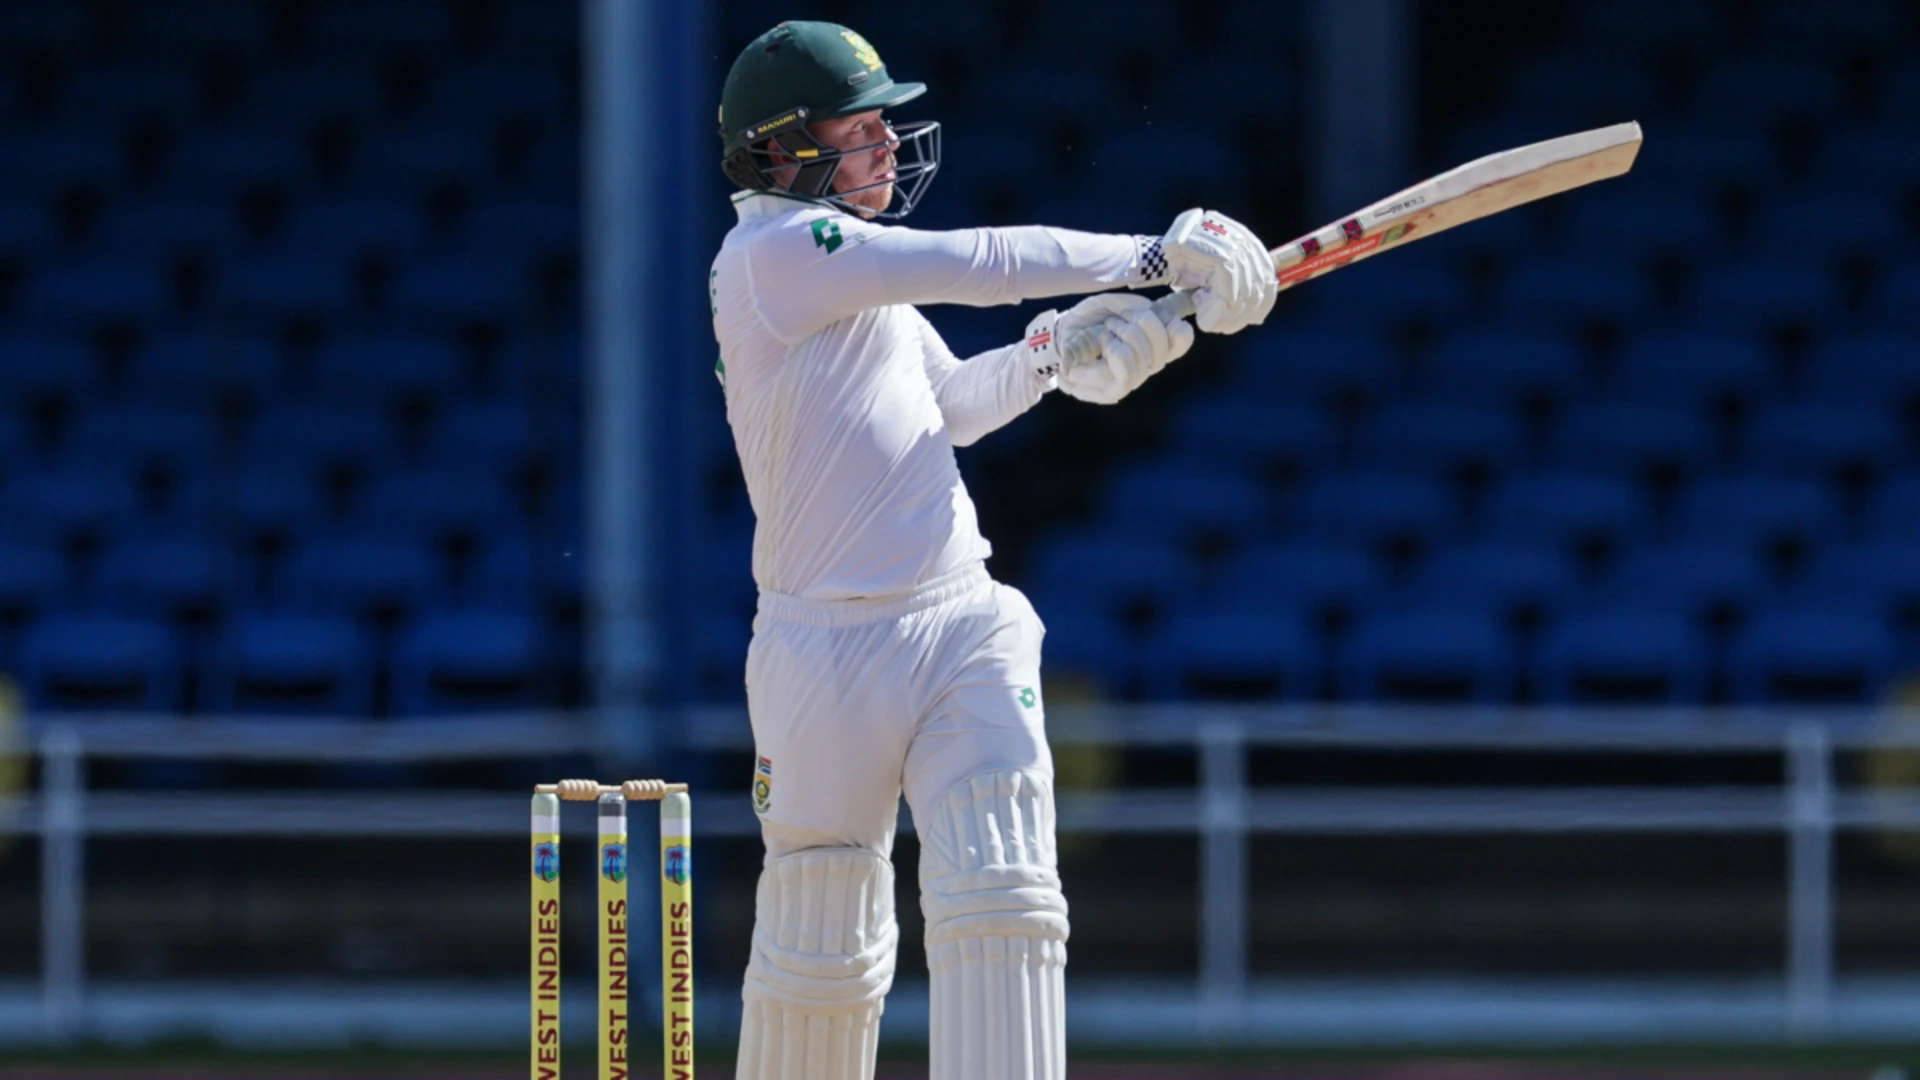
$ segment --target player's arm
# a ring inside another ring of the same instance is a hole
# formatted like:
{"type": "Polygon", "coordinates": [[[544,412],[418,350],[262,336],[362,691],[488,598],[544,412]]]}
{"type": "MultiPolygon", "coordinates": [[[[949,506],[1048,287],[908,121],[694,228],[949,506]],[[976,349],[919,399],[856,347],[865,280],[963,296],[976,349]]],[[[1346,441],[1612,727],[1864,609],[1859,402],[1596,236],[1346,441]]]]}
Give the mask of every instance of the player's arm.
{"type": "Polygon", "coordinates": [[[967,446],[1029,409],[1055,385],[1076,398],[1098,404],[1115,404],[1191,347],[1194,331],[1181,318],[1164,319],[1144,297],[1110,293],[1088,297],[1064,314],[1050,310],[1033,319],[1022,341],[960,361],[922,316],[918,321],[924,365],[950,438],[955,446],[967,446]],[[1088,329],[1100,334],[1100,359],[1063,369],[1057,346],[1088,329]]]}

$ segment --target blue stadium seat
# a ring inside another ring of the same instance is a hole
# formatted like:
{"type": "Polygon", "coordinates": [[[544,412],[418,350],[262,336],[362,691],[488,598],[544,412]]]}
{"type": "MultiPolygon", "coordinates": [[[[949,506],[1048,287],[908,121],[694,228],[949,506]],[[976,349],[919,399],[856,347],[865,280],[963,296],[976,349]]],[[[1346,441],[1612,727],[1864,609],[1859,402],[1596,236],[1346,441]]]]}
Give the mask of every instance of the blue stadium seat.
{"type": "Polygon", "coordinates": [[[366,535],[433,538],[456,536],[477,537],[515,523],[520,516],[503,485],[492,479],[475,475],[466,469],[428,469],[386,472],[373,478],[357,503],[356,519],[366,535]]]}
{"type": "Polygon", "coordinates": [[[382,127],[364,134],[355,153],[354,179],[370,188],[395,191],[424,191],[440,183],[458,182],[478,185],[491,178],[496,154],[486,132],[472,123],[455,126],[437,122],[399,127],[382,127]]]}
{"type": "Polygon", "coordinates": [[[1420,383],[1432,391],[1462,396],[1469,399],[1508,402],[1557,399],[1568,393],[1583,377],[1583,364],[1578,350],[1571,343],[1555,337],[1506,331],[1467,331],[1450,335],[1435,347],[1422,364],[1420,383]]]}
{"type": "MultiPolygon", "coordinates": [[[[509,49],[514,56],[563,64],[577,59],[580,47],[580,34],[576,19],[555,18],[551,5],[540,0],[519,0],[494,7],[492,14],[490,40],[494,49],[509,49]]],[[[760,30],[746,31],[749,37],[760,30]]],[[[910,24],[925,20],[908,20],[910,24]]]]}
{"type": "Polygon", "coordinates": [[[223,629],[208,664],[207,695],[210,706],[217,711],[246,714],[342,716],[368,713],[372,709],[376,652],[368,634],[349,619],[290,613],[250,613],[237,617],[223,629]]]}
{"type": "Polygon", "coordinates": [[[698,701],[743,702],[745,697],[744,663],[751,639],[750,619],[731,613],[715,613],[697,617],[694,621],[690,644],[693,664],[698,676],[698,701]]]}
{"type": "Polygon", "coordinates": [[[391,402],[405,397],[432,396],[457,389],[461,374],[460,358],[453,345],[443,338],[429,335],[390,334],[375,336],[339,336],[318,352],[315,364],[320,385],[334,398],[347,401],[391,402]]]}
{"type": "Polygon", "coordinates": [[[502,196],[479,202],[468,213],[462,233],[467,244],[476,248],[483,245],[492,250],[533,254],[565,254],[580,249],[582,224],[580,208],[577,199],[530,196],[502,196]]]}
{"type": "Polygon", "coordinates": [[[1650,290],[1637,269],[1626,263],[1538,258],[1515,262],[1501,283],[1496,304],[1500,316],[1516,325],[1553,329],[1601,321],[1621,326],[1643,325],[1651,318],[1652,300],[1650,290]]]}
{"type": "Polygon", "coordinates": [[[81,5],[0,5],[0,38],[6,41],[10,50],[26,51],[38,49],[56,52],[73,52],[84,46],[92,27],[91,10],[81,5]]]}
{"type": "Polygon", "coordinates": [[[1300,519],[1308,536],[1325,541],[1374,545],[1411,544],[1429,547],[1458,529],[1457,509],[1439,480],[1414,475],[1373,471],[1347,471],[1322,474],[1310,480],[1299,501],[1300,519]]]}
{"type": "Polygon", "coordinates": [[[150,337],[135,355],[128,376],[130,388],[140,400],[184,406],[212,406],[227,394],[240,394],[257,402],[270,396],[282,376],[280,352],[271,339],[240,334],[211,335],[192,331],[150,337]]]}
{"type": "Polygon", "coordinates": [[[1840,117],[1846,105],[1845,86],[1831,65],[1804,58],[1734,56],[1710,63],[1698,78],[1689,108],[1699,120],[1721,123],[1764,125],[1785,118],[1825,120],[1840,117]]]}
{"type": "Polygon", "coordinates": [[[1248,700],[1303,700],[1320,696],[1324,663],[1321,651],[1304,621],[1291,613],[1193,612],[1174,616],[1145,649],[1145,688],[1151,697],[1248,700]]]}
{"type": "Polygon", "coordinates": [[[1583,551],[1617,551],[1643,534],[1648,526],[1648,508],[1640,492],[1629,482],[1617,476],[1575,472],[1536,472],[1510,476],[1489,494],[1488,532],[1503,539],[1583,551]]]}
{"type": "MultiPolygon", "coordinates": [[[[459,594],[464,599],[483,606],[528,607],[581,598],[584,587],[585,563],[583,553],[562,542],[533,543],[518,535],[496,535],[491,537],[459,594]]],[[[757,595],[746,558],[729,560],[724,575],[705,562],[713,558],[713,551],[702,551],[703,562],[700,597],[717,607],[731,607],[746,615],[754,611],[757,595]]]]}
{"type": "Polygon", "coordinates": [[[51,194],[65,188],[80,186],[109,191],[119,183],[127,162],[119,140],[112,128],[96,127],[65,127],[35,132],[12,132],[0,136],[0,174],[15,193],[51,194]]]}
{"type": "Polygon", "coordinates": [[[389,197],[358,195],[299,200],[289,211],[281,242],[299,252],[320,252],[329,258],[378,251],[392,255],[410,254],[425,243],[428,231],[425,215],[412,201],[389,197]]]}
{"type": "Polygon", "coordinates": [[[216,447],[220,419],[210,408],[197,410],[136,403],[98,404],[82,412],[73,422],[62,450],[70,460],[93,462],[106,466],[135,466],[160,465],[177,469],[210,459],[216,447]]]}
{"type": "Polygon", "coordinates": [[[531,617],[511,612],[451,612],[426,616],[403,632],[392,661],[393,694],[396,711],[410,715],[442,714],[536,707],[544,703],[547,670],[538,625],[531,617]]]}
{"type": "Polygon", "coordinates": [[[1046,598],[1077,597],[1072,606],[1094,609],[1109,617],[1123,614],[1132,605],[1150,605],[1161,611],[1197,585],[1193,568],[1178,548],[1156,534],[1129,530],[1063,534],[1046,540],[1033,558],[1031,569],[1025,576],[1023,587],[1034,595],[1046,598]]]}
{"type": "Polygon", "coordinates": [[[1475,545],[1445,548],[1431,555],[1420,569],[1411,590],[1421,603],[1433,606],[1488,607],[1509,617],[1547,614],[1565,603],[1578,586],[1578,576],[1572,560],[1564,552],[1551,547],[1495,542],[1475,545]]]}
{"type": "Polygon", "coordinates": [[[384,414],[376,408],[310,402],[273,404],[260,410],[251,420],[246,446],[248,458],[258,461],[278,461],[303,466],[347,464],[361,465],[386,459],[392,454],[396,437],[384,414]]]}
{"type": "Polygon", "coordinates": [[[1818,481],[1759,473],[1718,475],[1697,480],[1681,497],[1674,514],[1681,535],[1692,539],[1729,544],[1776,545],[1789,542],[1808,548],[1833,535],[1840,526],[1839,511],[1832,493],[1818,481]]]}
{"type": "Polygon", "coordinates": [[[101,557],[94,574],[96,592],[104,603],[114,610],[164,618],[211,611],[226,593],[233,569],[218,546],[202,538],[148,538],[120,542],[101,557]]]}
{"type": "Polygon", "coordinates": [[[1630,59],[1616,55],[1607,59],[1571,56],[1556,52],[1538,53],[1522,62],[1510,81],[1504,108],[1526,115],[1553,113],[1551,118],[1559,122],[1579,117],[1597,117],[1599,123],[1617,122],[1617,118],[1636,115],[1659,96],[1659,86],[1649,65],[1635,64],[1630,59]]]}
{"type": "Polygon", "coordinates": [[[136,518],[141,502],[129,477],[125,471],[69,466],[17,474],[0,491],[0,528],[15,536],[64,542],[83,535],[99,536],[136,518]]]}
{"type": "Polygon", "coordinates": [[[548,442],[558,443],[570,434],[558,431],[540,432],[533,405],[523,400],[499,400],[495,401],[466,401],[444,407],[436,417],[430,441],[430,456],[450,464],[509,473],[532,460],[544,434],[548,442]]]}
{"type": "Polygon", "coordinates": [[[13,620],[48,610],[65,595],[71,584],[68,563],[58,550],[50,545],[0,540],[0,620],[13,620]]]}
{"type": "Polygon", "coordinates": [[[168,290],[159,267],[149,260],[134,258],[104,258],[97,261],[51,263],[40,268],[29,277],[18,299],[18,310],[31,314],[36,321],[87,330],[115,320],[156,321],[170,308],[168,290]]]}
{"type": "Polygon", "coordinates": [[[1874,492],[1865,510],[1864,518],[1869,532],[1877,537],[1891,540],[1910,539],[1920,534],[1920,475],[1906,473],[1888,479],[1874,492]]]}
{"type": "Polygon", "coordinates": [[[25,467],[34,453],[34,441],[25,423],[14,412],[0,412],[0,476],[25,467]]]}
{"type": "Polygon", "coordinates": [[[430,114],[464,126],[476,119],[527,121],[546,121],[575,114],[575,80],[569,79],[565,66],[553,64],[468,63],[435,74],[428,83],[425,105],[430,114]]]}
{"type": "Polygon", "coordinates": [[[1513,699],[1517,676],[1514,649],[1491,612],[1451,606],[1386,612],[1370,616],[1359,625],[1340,663],[1341,694],[1351,700],[1409,703],[1500,703],[1513,699]]]}
{"type": "Polygon", "coordinates": [[[1803,259],[1777,259],[1708,266],[1701,274],[1691,305],[1699,322],[1709,327],[1739,331],[1798,323],[1822,330],[1838,322],[1843,312],[1842,296],[1835,276],[1818,265],[1803,259]]]}
{"type": "Polygon", "coordinates": [[[1838,544],[1820,551],[1805,579],[1804,594],[1816,603],[1822,597],[1846,606],[1870,609],[1910,620],[1920,615],[1920,548],[1908,538],[1886,537],[1876,540],[1838,544]]]}
{"type": "Polygon", "coordinates": [[[1652,0],[1588,0],[1572,7],[1568,40],[1603,45],[1610,55],[1635,55],[1646,57],[1668,48],[1695,48],[1702,42],[1718,40],[1730,31],[1719,7],[1702,4],[1678,4],[1652,0]]]}
{"type": "Polygon", "coordinates": [[[10,199],[0,203],[0,257],[42,258],[59,242],[59,231],[52,213],[36,200],[10,199]]]}
{"type": "Polygon", "coordinates": [[[303,545],[286,564],[282,594],[293,609],[353,616],[415,611],[446,594],[444,573],[435,555],[422,542],[349,536],[330,540],[316,540],[303,545]]]}
{"type": "Polygon", "coordinates": [[[304,28],[306,44],[320,55],[378,55],[405,48],[432,52],[449,48],[459,41],[452,4],[394,4],[373,0],[330,0],[312,10],[304,28]]]}
{"type": "Polygon", "coordinates": [[[316,526],[325,514],[319,486],[309,467],[297,464],[257,462],[246,465],[238,473],[216,477],[207,482],[211,492],[210,502],[226,516],[237,533],[249,539],[265,536],[282,538],[305,533],[316,526]]]}
{"type": "Polygon", "coordinates": [[[1883,278],[1871,302],[1871,314],[1874,322],[1883,327],[1909,332],[1920,330],[1920,262],[1907,262],[1890,269],[1883,278]]]}
{"type": "Polygon", "coordinates": [[[202,103],[201,85],[192,66],[184,63],[96,62],[75,68],[61,86],[58,110],[63,123],[76,125],[115,124],[138,118],[162,118],[177,122],[191,118],[202,103]]]}
{"type": "Polygon", "coordinates": [[[1155,536],[1174,539],[1209,533],[1240,537],[1258,531],[1272,516],[1271,498],[1259,483],[1239,471],[1218,468],[1205,469],[1186,463],[1151,462],[1119,469],[1109,477],[1102,499],[1102,520],[1136,536],[1155,536]]]}
{"type": "Polygon", "coordinates": [[[1648,334],[1628,343],[1620,360],[1615,382],[1623,395],[1634,399],[1698,404],[1729,396],[1750,399],[1775,380],[1774,368],[1759,340],[1739,334],[1709,334],[1682,332],[1648,334]]]}
{"type": "MultiPolygon", "coordinates": [[[[1183,195],[1237,182],[1242,176],[1242,160],[1233,140],[1206,130],[1170,122],[1164,129],[1123,127],[1099,136],[1086,153],[1086,166],[1098,174],[1100,169],[1127,168],[1135,163],[1154,161],[1155,167],[1135,175],[1129,184],[1165,195],[1183,195]]],[[[1090,21],[1111,24],[1121,20],[1104,19],[1090,21]]]]}
{"type": "Polygon", "coordinates": [[[264,123],[232,128],[193,128],[185,133],[173,151],[168,175],[182,189],[238,194],[258,185],[288,186],[307,179],[315,165],[307,142],[296,128],[264,123]]]}
{"type": "Polygon", "coordinates": [[[1329,463],[1338,449],[1337,436],[1324,413],[1306,403],[1251,400],[1239,395],[1220,395],[1183,402],[1174,413],[1170,451],[1173,457],[1199,461],[1237,461],[1295,474],[1329,463]]]}
{"type": "Polygon", "coordinates": [[[125,10],[125,38],[170,55],[188,55],[219,51],[255,55],[270,51],[275,37],[275,7],[252,0],[196,0],[193,18],[182,18],[178,6],[165,0],[143,0],[125,10]]]}
{"type": "MultiPolygon", "coordinates": [[[[1920,133],[1894,126],[1872,122],[1853,126],[1841,126],[1822,135],[1818,169],[1820,174],[1836,182],[1875,185],[1889,191],[1920,183],[1920,133]]],[[[1916,78],[1913,101],[1920,105],[1920,78],[1916,78]]]]}
{"type": "Polygon", "coordinates": [[[1208,590],[1207,606],[1212,610],[1326,618],[1330,616],[1348,617],[1377,600],[1387,585],[1383,568],[1365,552],[1351,548],[1295,544],[1268,544],[1249,547],[1232,561],[1208,590]]]}
{"type": "Polygon", "coordinates": [[[1826,338],[1817,345],[1807,365],[1813,388],[1822,398],[1905,405],[1920,400],[1920,336],[1892,334],[1864,334],[1826,338]]]}
{"type": "Polygon", "coordinates": [[[1893,120],[1895,130],[1920,107],[1920,65],[1908,59],[1905,63],[1895,63],[1884,76],[1881,95],[1876,112],[1881,118],[1893,120]]]}
{"type": "Polygon", "coordinates": [[[1820,237],[1820,247],[1827,257],[1848,253],[1884,253],[1886,237],[1903,235],[1905,228],[1902,212],[1894,200],[1862,185],[1867,182],[1846,176],[1834,178],[1838,186],[1783,195],[1768,202],[1760,210],[1753,225],[1753,234],[1760,237],[1820,237]]]}
{"type": "Polygon", "coordinates": [[[1349,268],[1311,285],[1311,303],[1321,319],[1336,323],[1361,318],[1372,324],[1394,324],[1425,320],[1444,325],[1453,325],[1473,308],[1466,278],[1450,266],[1400,257],[1369,261],[1349,268]],[[1392,304],[1381,304],[1380,297],[1392,296],[1392,304]]]}
{"type": "Polygon", "coordinates": [[[1729,183],[1760,187],[1759,178],[1778,174],[1780,162],[1770,132],[1701,121],[1692,125],[1662,125],[1657,139],[1650,139],[1634,163],[1637,182],[1643,189],[1674,193],[1707,193],[1729,183]]]}
{"type": "Polygon", "coordinates": [[[319,252],[282,250],[278,253],[235,259],[222,263],[218,276],[215,301],[219,309],[230,314],[271,318],[301,316],[336,319],[358,306],[358,296],[347,260],[338,254],[329,256],[319,252]]]}
{"type": "Polygon", "coordinates": [[[1707,465],[1716,454],[1711,429],[1698,409],[1658,402],[1595,401],[1572,404],[1554,427],[1553,457],[1558,463],[1571,468],[1614,472],[1637,476],[1660,471],[1693,472],[1707,465]]]}
{"type": "Polygon", "coordinates": [[[1650,191],[1643,186],[1611,191],[1594,191],[1567,202],[1566,244],[1572,250],[1603,256],[1645,258],[1661,256],[1693,257],[1718,242],[1723,229],[1711,202],[1703,197],[1650,191]]]}
{"type": "Polygon", "coordinates": [[[1745,458],[1750,465],[1777,472],[1818,473],[1851,468],[1877,471],[1887,466],[1901,453],[1904,441],[1898,423],[1885,406],[1802,400],[1769,405],[1757,410],[1747,423],[1745,458]]]}
{"type": "Polygon", "coordinates": [[[108,207],[92,231],[91,240],[103,250],[162,253],[179,252],[224,253],[236,247],[242,239],[241,223],[231,204],[224,200],[178,195],[116,202],[108,207]]]}
{"type": "Polygon", "coordinates": [[[1371,327],[1358,326],[1349,331],[1331,327],[1301,331],[1288,327],[1266,327],[1261,334],[1230,339],[1237,351],[1231,376],[1233,390],[1265,397],[1296,399],[1311,403],[1348,398],[1373,398],[1383,393],[1394,380],[1396,365],[1385,343],[1371,327]]]}
{"type": "Polygon", "coordinates": [[[251,72],[239,110],[252,122],[300,125],[319,118],[358,119],[373,116],[385,106],[387,95],[381,83],[380,71],[363,57],[337,56],[311,66],[273,64],[251,72]]]}
{"type": "Polygon", "coordinates": [[[516,257],[489,255],[450,258],[414,263],[403,270],[394,284],[391,301],[395,309],[411,315],[446,321],[518,321],[528,314],[530,307],[527,266],[516,257]]]}
{"type": "Polygon", "coordinates": [[[97,392],[100,373],[92,354],[80,340],[50,336],[8,334],[0,337],[0,357],[6,358],[0,365],[0,400],[15,404],[46,398],[57,398],[72,402],[97,392]]]}
{"type": "Polygon", "coordinates": [[[1360,461],[1398,471],[1443,472],[1466,469],[1490,470],[1521,455],[1524,448],[1524,432],[1511,412],[1494,406],[1446,401],[1403,399],[1387,402],[1371,415],[1356,439],[1356,456],[1360,461]]]}
{"type": "Polygon", "coordinates": [[[1136,647],[1117,620],[1097,611],[1055,604],[1042,608],[1035,604],[1047,631],[1043,647],[1043,678],[1051,689],[1056,678],[1061,676],[1090,680],[1095,684],[1093,690],[1102,695],[1126,695],[1133,691],[1139,675],[1136,647]]]}
{"type": "Polygon", "coordinates": [[[1543,701],[1569,705],[1674,705],[1704,702],[1713,658],[1702,634],[1679,609],[1616,607],[1572,613],[1560,620],[1548,634],[1533,667],[1534,690],[1543,701]]]}
{"type": "Polygon", "coordinates": [[[50,615],[35,623],[24,635],[17,656],[29,707],[44,711],[113,709],[168,712],[181,707],[182,648],[178,639],[159,621],[101,614],[50,615]]]}
{"type": "Polygon", "coordinates": [[[1749,610],[1766,597],[1772,586],[1767,570],[1756,551],[1747,546],[1700,544],[1641,546],[1626,551],[1595,591],[1597,601],[1645,608],[1655,606],[1683,611],[1698,619],[1749,610]]]}
{"type": "Polygon", "coordinates": [[[1910,37],[1911,21],[1897,0],[1854,0],[1824,12],[1794,0],[1769,0],[1760,9],[1755,23],[1759,39],[1771,50],[1794,56],[1825,54],[1836,56],[1857,51],[1892,51],[1910,37]]]}
{"type": "Polygon", "coordinates": [[[1732,693],[1737,700],[1749,703],[1867,704],[1877,699],[1897,657],[1893,636],[1885,620],[1868,610],[1843,608],[1783,608],[1762,612],[1733,644],[1727,663],[1732,693]]]}

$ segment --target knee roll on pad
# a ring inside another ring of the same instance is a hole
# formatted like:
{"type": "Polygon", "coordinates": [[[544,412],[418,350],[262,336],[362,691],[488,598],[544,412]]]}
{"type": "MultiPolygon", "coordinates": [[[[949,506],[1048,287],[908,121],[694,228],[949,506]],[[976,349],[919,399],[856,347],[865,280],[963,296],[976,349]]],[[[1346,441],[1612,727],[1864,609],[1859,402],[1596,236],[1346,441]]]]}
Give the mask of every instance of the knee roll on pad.
{"type": "Polygon", "coordinates": [[[1053,798],[1049,780],[1028,770],[976,774],[959,782],[942,796],[926,823],[917,823],[921,843],[920,884],[929,953],[939,943],[974,937],[1020,935],[1065,942],[1068,935],[1067,905],[1059,882],[1053,798]]]}
{"type": "Polygon", "coordinates": [[[873,852],[855,848],[813,848],[772,859],[762,872],[756,896],[756,919],[743,996],[744,1006],[737,1074],[740,1080],[867,1080],[872,1077],[879,1020],[893,977],[898,938],[891,863],[873,852]]]}
{"type": "Polygon", "coordinates": [[[1052,791],[1046,777],[1023,770],[969,776],[943,795],[926,823],[918,823],[922,849],[920,875],[930,977],[930,1080],[1062,1080],[1065,1074],[1064,973],[1068,932],[1067,904],[1059,886],[1052,791]]]}

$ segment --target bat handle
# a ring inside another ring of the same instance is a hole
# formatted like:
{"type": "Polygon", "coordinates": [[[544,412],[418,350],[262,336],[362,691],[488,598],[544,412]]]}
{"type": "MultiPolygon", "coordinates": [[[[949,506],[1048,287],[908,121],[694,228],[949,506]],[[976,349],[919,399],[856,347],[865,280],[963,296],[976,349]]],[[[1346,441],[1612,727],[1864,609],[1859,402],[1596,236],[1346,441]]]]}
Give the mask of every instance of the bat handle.
{"type": "MultiPolygon", "coordinates": [[[[1164,321],[1190,317],[1196,312],[1196,306],[1191,291],[1182,289],[1173,291],[1153,302],[1152,310],[1164,321]]],[[[1088,362],[1099,355],[1100,329],[1088,328],[1080,332],[1066,344],[1062,354],[1067,364],[1072,365],[1088,362]]]]}

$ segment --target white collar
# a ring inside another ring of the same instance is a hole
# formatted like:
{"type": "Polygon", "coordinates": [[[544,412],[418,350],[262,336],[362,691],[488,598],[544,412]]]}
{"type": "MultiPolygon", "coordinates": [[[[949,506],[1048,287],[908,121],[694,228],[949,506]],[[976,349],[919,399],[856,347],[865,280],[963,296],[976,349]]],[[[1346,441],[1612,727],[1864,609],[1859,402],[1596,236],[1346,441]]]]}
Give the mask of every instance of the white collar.
{"type": "Polygon", "coordinates": [[[741,221],[781,216],[811,207],[832,208],[780,192],[743,190],[732,194],[731,199],[741,221]]]}

